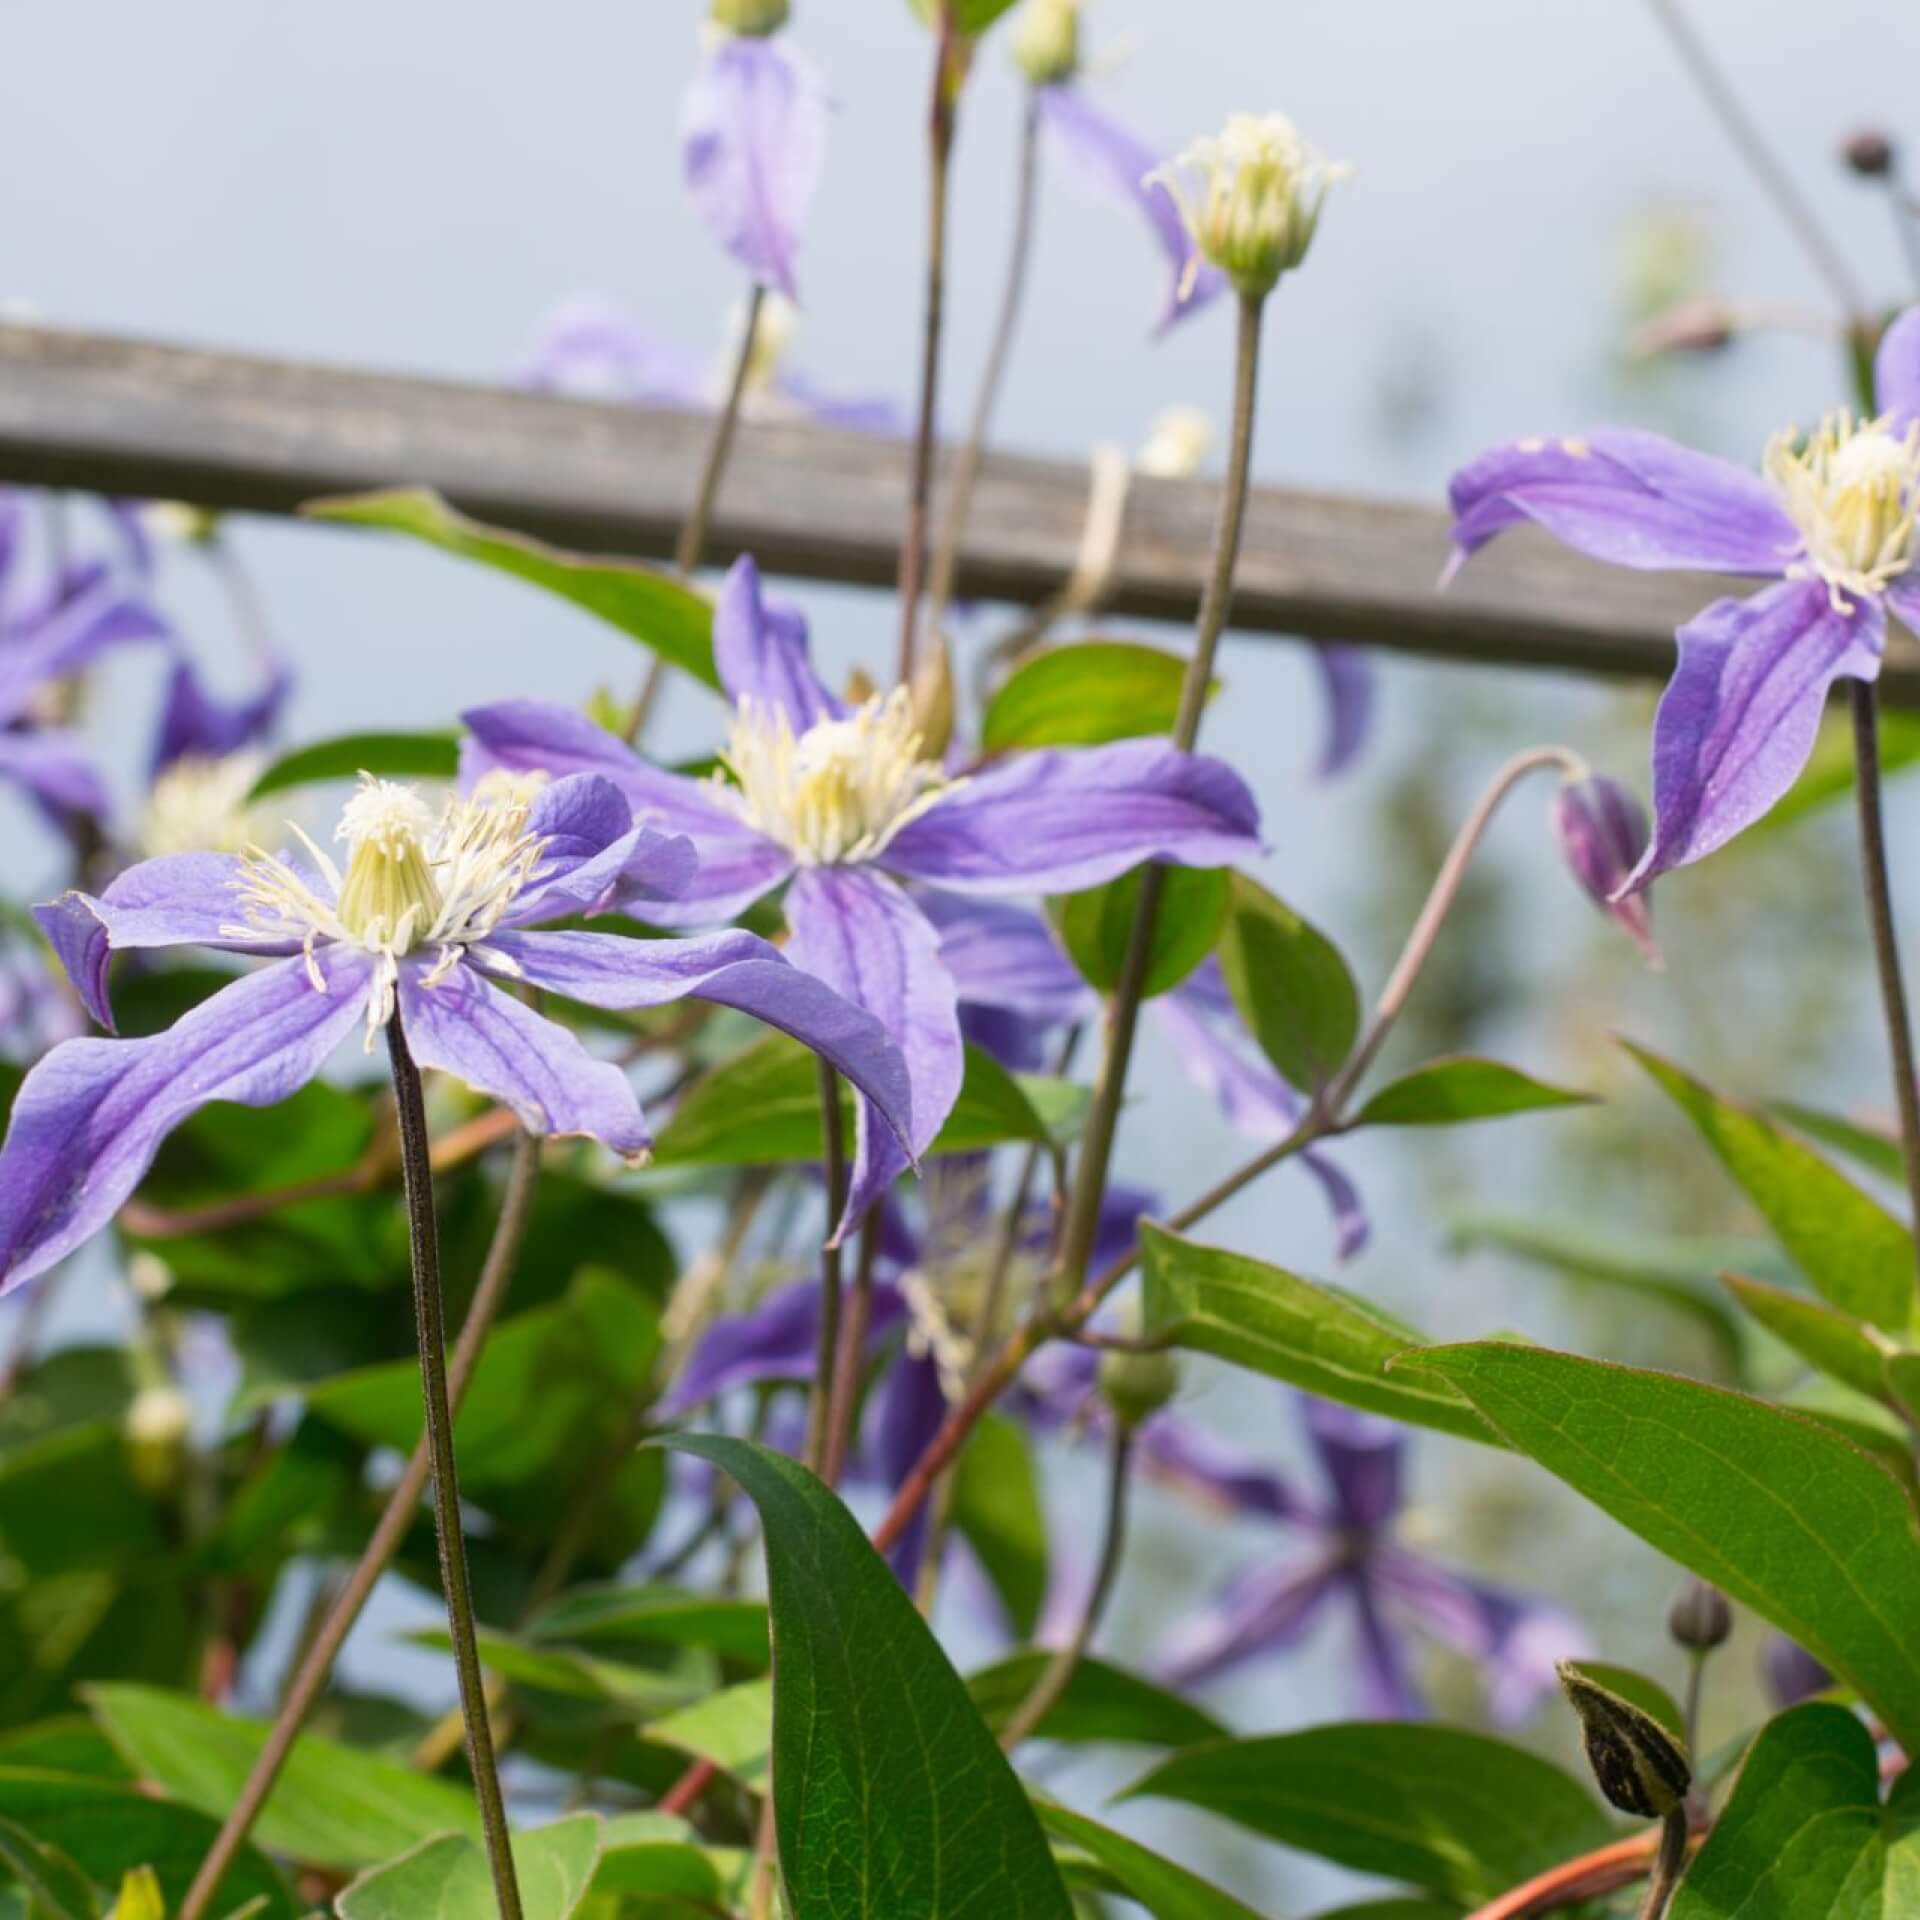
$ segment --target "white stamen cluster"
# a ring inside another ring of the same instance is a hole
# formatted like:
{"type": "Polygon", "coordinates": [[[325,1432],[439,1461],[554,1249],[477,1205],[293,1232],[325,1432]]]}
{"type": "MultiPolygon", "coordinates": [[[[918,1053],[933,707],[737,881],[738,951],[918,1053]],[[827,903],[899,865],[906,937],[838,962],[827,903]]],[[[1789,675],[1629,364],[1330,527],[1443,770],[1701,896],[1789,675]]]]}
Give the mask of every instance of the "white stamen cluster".
{"type": "Polygon", "coordinates": [[[1828,414],[1814,434],[1802,441],[1793,431],[1776,435],[1765,452],[1763,467],[1805,543],[1805,557],[1788,568],[1789,577],[1816,576],[1826,582],[1835,611],[1851,612],[1851,597],[1878,595],[1916,564],[1916,511],[1920,509],[1920,421],[1896,436],[1889,416],[1857,424],[1848,409],[1828,414]]]}
{"type": "MultiPolygon", "coordinates": [[[[316,947],[322,939],[357,946],[380,959],[368,1008],[368,1044],[393,1012],[400,958],[422,947],[438,947],[439,957],[422,982],[429,987],[446,975],[465,951],[481,947],[535,875],[547,843],[527,830],[528,809],[541,781],[537,777],[487,776],[467,798],[452,798],[437,816],[414,788],[362,774],[360,787],[344,808],[335,837],[350,849],[345,873],[296,826],[321,886],[280,857],[249,846],[241,885],[242,921],[221,931],[230,938],[300,939],[313,986],[325,990],[316,947]]],[[[492,963],[511,972],[506,955],[494,952],[492,963]]]]}
{"type": "Polygon", "coordinates": [[[247,806],[247,798],[264,765],[261,755],[243,752],[220,756],[189,754],[176,759],[155,777],[140,821],[139,838],[143,852],[150,857],[196,852],[241,853],[258,839],[262,830],[259,812],[247,806]]]}
{"type": "Polygon", "coordinates": [[[842,865],[876,858],[907,823],[919,817],[957,786],[925,752],[907,689],[899,687],[869,699],[844,719],[820,721],[796,737],[784,713],[742,701],[721,758],[738,785],[715,781],[716,795],[742,820],[786,848],[801,866],[842,865]]]}

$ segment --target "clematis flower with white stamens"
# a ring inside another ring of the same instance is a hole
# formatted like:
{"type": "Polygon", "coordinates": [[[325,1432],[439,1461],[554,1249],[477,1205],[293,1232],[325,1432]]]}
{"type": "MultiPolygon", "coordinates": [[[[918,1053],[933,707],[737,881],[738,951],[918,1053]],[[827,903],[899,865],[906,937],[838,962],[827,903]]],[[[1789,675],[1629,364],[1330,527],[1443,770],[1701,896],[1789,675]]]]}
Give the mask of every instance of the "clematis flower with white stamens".
{"type": "Polygon", "coordinates": [[[51,1050],[21,1085],[0,1157],[0,1293],[42,1271],[103,1226],[140,1181],[165,1135],[211,1100],[268,1106],[314,1078],[356,1025],[372,1034],[397,1013],[419,1064],[448,1072],[511,1109],[531,1133],[592,1136],[628,1159],[644,1158],[650,1136],[628,1077],[506,987],[528,986],[604,1009],[635,1010],[693,996],[737,1008],[800,1039],[851,1081],[888,1129],[908,1131],[909,1097],[902,1054],[875,1019],[753,935],[735,931],[691,939],[645,940],[589,930],[539,930],[541,922],[596,913],[614,893],[654,914],[690,886],[696,858],[688,840],[635,824],[628,802],[609,780],[589,775],[552,780],[494,779],[436,813],[413,789],[365,778],[340,819],[346,870],[303,836],[304,853],[187,853],[133,866],[97,897],[74,891],[36,914],[91,1014],[111,1030],[107,967],[114,950],[202,945],[267,960],[150,1039],[71,1039],[51,1050]]]}

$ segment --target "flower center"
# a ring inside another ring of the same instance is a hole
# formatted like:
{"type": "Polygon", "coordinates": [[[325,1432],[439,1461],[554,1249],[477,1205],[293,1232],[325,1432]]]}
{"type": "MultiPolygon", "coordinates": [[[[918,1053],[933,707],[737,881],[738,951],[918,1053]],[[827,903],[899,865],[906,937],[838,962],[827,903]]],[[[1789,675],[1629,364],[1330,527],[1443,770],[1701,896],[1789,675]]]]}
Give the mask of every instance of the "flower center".
{"type": "Polygon", "coordinates": [[[1826,417],[1814,434],[1801,443],[1791,432],[1776,435],[1765,452],[1763,467],[1805,543],[1805,560],[1789,568],[1790,577],[1814,575],[1827,582],[1833,606],[1842,613],[1852,610],[1847,596],[1878,595],[1913,566],[1916,558],[1916,509],[1920,507],[1920,421],[1897,438],[1888,416],[1858,425],[1844,408],[1826,417]]]}
{"type": "Polygon", "coordinates": [[[247,797],[264,766],[263,756],[248,751],[221,756],[186,754],[175,760],[155,777],[139,827],[141,849],[150,856],[198,852],[241,853],[260,836],[258,813],[247,805],[247,797]]]}
{"type": "Polygon", "coordinates": [[[906,688],[897,689],[869,699],[846,718],[819,722],[795,738],[784,712],[765,710],[753,701],[741,701],[722,759],[738,786],[716,783],[717,794],[742,820],[786,848],[803,867],[876,859],[898,832],[957,786],[926,756],[906,688]]]}
{"type": "Polygon", "coordinates": [[[350,938],[373,950],[400,954],[410,951],[439,915],[443,900],[427,851],[436,827],[431,811],[413,788],[366,777],[343,811],[335,837],[347,843],[351,853],[337,903],[337,917],[350,938]]]}

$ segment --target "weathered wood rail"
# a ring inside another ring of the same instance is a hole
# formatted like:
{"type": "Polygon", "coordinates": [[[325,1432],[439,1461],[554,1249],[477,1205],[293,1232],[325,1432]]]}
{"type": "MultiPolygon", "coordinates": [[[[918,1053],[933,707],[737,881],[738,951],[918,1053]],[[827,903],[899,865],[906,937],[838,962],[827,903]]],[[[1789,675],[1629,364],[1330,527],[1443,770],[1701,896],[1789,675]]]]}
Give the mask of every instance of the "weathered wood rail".
{"type": "MultiPolygon", "coordinates": [[[[223,509],[289,515],[317,495],[404,484],[432,486],[472,515],[571,547],[654,557],[670,553],[707,444],[702,417],[0,322],[0,480],[177,499],[223,509]]],[[[1449,659],[1662,678],[1672,665],[1672,630],[1725,583],[1634,574],[1589,563],[1528,532],[1511,536],[1479,559],[1443,594],[1434,586],[1446,552],[1445,519],[1438,509],[1261,488],[1252,499],[1234,612],[1236,631],[1317,635],[1449,659]]],[[[743,425],[708,543],[716,560],[750,548],[770,571],[875,587],[895,577],[908,451],[896,443],[799,424],[743,425]]],[[[1084,466],[998,455],[985,462],[958,580],[966,596],[1034,605],[1056,592],[1072,567],[1081,537],[1089,478],[1084,466]]],[[[1209,482],[1138,479],[1131,490],[1108,604],[1115,613],[1180,620],[1193,614],[1216,494],[1209,482]]],[[[1920,703],[1920,646],[1896,634],[1885,681],[1890,698],[1920,703]]]]}

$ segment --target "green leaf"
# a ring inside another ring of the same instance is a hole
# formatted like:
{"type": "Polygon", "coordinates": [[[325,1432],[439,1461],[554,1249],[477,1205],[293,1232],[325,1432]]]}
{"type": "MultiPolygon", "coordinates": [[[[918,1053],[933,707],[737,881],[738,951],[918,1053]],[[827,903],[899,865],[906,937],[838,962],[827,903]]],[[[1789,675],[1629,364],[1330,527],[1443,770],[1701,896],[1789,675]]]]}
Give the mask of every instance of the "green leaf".
{"type": "Polygon", "coordinates": [[[33,1905],[34,1920],[98,1920],[99,1906],[90,1880],[67,1855],[47,1845],[13,1821],[0,1816],[0,1865],[22,1888],[33,1905]]]}
{"type": "Polygon", "coordinates": [[[1049,1586],[1049,1543],[1031,1447],[1023,1428],[1007,1417],[991,1413],[980,1421],[959,1456],[953,1486],[953,1523],[972,1548],[1004,1608],[1015,1633],[1024,1637],[1034,1632],[1049,1586]]]}
{"type": "Polygon", "coordinates": [[[1904,1182],[1904,1160],[1897,1136],[1800,1103],[1782,1101],[1770,1103],[1770,1110],[1801,1133],[1841,1154],[1883,1179],[1896,1183],[1904,1182]]]}
{"type": "Polygon", "coordinates": [[[1667,1060],[1627,1042],[1628,1051],[1689,1117],[1819,1292],[1845,1312],[1892,1333],[1905,1329],[1912,1314],[1915,1288],[1915,1254],[1912,1235],[1898,1219],[1802,1143],[1760,1115],[1726,1101],[1667,1060]]]}
{"type": "MultiPolygon", "coordinates": [[[[1059,1699],[1034,1730],[1034,1738],[1069,1743],[1114,1743],[1179,1748],[1228,1737],[1228,1728],[1198,1707],[1132,1672],[1096,1659],[1082,1658],[1059,1699]]],[[[968,1676],[967,1688],[983,1719],[998,1734],[1027,1697],[1052,1657],[1044,1648],[1014,1653],[968,1676]]]]}
{"type": "Polygon", "coordinates": [[[1815,1421],[1725,1389],[1539,1349],[1489,1342],[1435,1349],[1410,1357],[1410,1364],[1459,1388],[1504,1437],[1649,1543],[1780,1627],[1858,1689],[1905,1745],[1920,1738],[1920,1641],[1913,1633],[1909,1597],[1920,1590],[1920,1543],[1913,1505],[1898,1480],[1849,1442],[1815,1421]]]}
{"type": "Polygon", "coordinates": [[[1456,1904],[1409,1897],[1370,1901],[1329,1911],[1319,1916],[1317,1920],[1462,1920],[1461,1910],[1456,1904]]]}
{"type": "Polygon", "coordinates": [[[1226,983],[1247,1027],[1274,1066],[1295,1086],[1314,1089],[1330,1080],[1352,1051],[1359,1029],[1360,997],[1347,963],[1331,942],[1287,905],[1241,873],[1232,877],[1232,899],[1220,943],[1220,960],[1226,983]]]}
{"type": "Polygon", "coordinates": [[[1870,1398],[1885,1400],[1888,1391],[1883,1366],[1890,1346],[1856,1319],[1805,1295],[1763,1283],[1735,1273],[1723,1275],[1724,1283],[1753,1319],[1815,1367],[1870,1398]]]}
{"type": "Polygon", "coordinates": [[[726,1658],[758,1667],[767,1665],[769,1654],[767,1611],[764,1603],[695,1593],[662,1585],[592,1585],[573,1588],[542,1608],[528,1624],[527,1636],[532,1641],[601,1648],[705,1647],[726,1658]]]}
{"type": "MultiPolygon", "coordinates": [[[[1163,866],[1161,897],[1142,996],[1152,998],[1180,984],[1210,954],[1220,938],[1231,896],[1231,881],[1224,870],[1163,866]]],[[[1139,866],[1106,885],[1057,898],[1049,908],[1064,947],[1087,982],[1103,993],[1111,993],[1119,983],[1147,868],[1139,866]]]]}
{"type": "MultiPolygon", "coordinates": [[[[333,1867],[369,1866],[448,1830],[479,1835],[478,1812],[466,1792],[317,1735],[299,1737],[253,1830],[261,1846],[308,1864],[333,1867]]],[[[155,1782],[176,1800],[219,1818],[231,1809],[265,1741],[265,1724],[233,1718],[184,1695],[133,1685],[97,1685],[86,1690],[92,1710],[144,1779],[155,1782]]]]}
{"type": "MultiPolygon", "coordinates": [[[[63,1852],[97,1886],[117,1886],[126,1874],[141,1866],[152,1866],[171,1911],[178,1906],[219,1829],[217,1820],[193,1809],[154,1798],[125,1785],[41,1769],[4,1766],[0,1768],[0,1815],[32,1833],[40,1845],[63,1852]]],[[[292,1920],[301,1912],[276,1871],[252,1845],[244,1846],[217,1889],[212,1912],[223,1915],[250,1902],[264,1899],[266,1920],[292,1920]]]]}
{"type": "Polygon", "coordinates": [[[882,1913],[937,1920],[991,1912],[999,1920],[1070,1920],[1068,1897],[1028,1798],[934,1637],[884,1560],[840,1501],[797,1463],[740,1439],[679,1435],[669,1443],[724,1470],[753,1501],[761,1516],[775,1645],[773,1769],[780,1864],[791,1905],[798,1914],[882,1913]]]}
{"type": "Polygon", "coordinates": [[[388,778],[417,778],[451,782],[458,774],[459,746],[457,735],[443,732],[371,732],[335,736],[282,754],[263,771],[248,794],[252,802],[284,790],[320,782],[353,780],[362,772],[388,778]]]}
{"type": "MultiPolygon", "coordinates": [[[[595,1895],[623,1901],[619,1908],[620,1920],[626,1920],[631,1908],[623,1902],[644,1896],[681,1898],[703,1913],[723,1911],[726,1883],[715,1851],[691,1843],[685,1823],[665,1815],[650,1812],[613,1816],[606,1821],[603,1847],[592,1890],[595,1895]]],[[[639,1909],[649,1916],[657,1910],[650,1904],[639,1909]]]]}
{"type": "Polygon", "coordinates": [[[1221,1815],[1283,1844],[1472,1905],[1483,1903],[1562,1860],[1607,1840],[1610,1827],[1581,1785],[1545,1760],[1487,1736],[1435,1725],[1375,1722],[1325,1726],[1276,1737],[1229,1741],[1175,1755],[1127,1790],[1127,1797],[1146,1795],[1179,1800],[1221,1815]]]}
{"type": "Polygon", "coordinates": [[[1125,738],[1170,733],[1177,715],[1188,663],[1178,654],[1134,643],[1096,640],[1049,648],[1029,656],[992,696],[982,720],[982,749],[989,755],[1017,749],[1101,744],[1125,738]]]}
{"type": "Polygon", "coordinates": [[[1886,1356],[1883,1376],[1886,1396],[1912,1420],[1920,1423],[1920,1354],[1901,1352],[1886,1356]]]}
{"type": "MultiPolygon", "coordinates": [[[[408,1854],[361,1875],[340,1894],[336,1905],[340,1920],[494,1920],[498,1913],[485,1852],[476,1842],[456,1835],[445,1835],[423,1843],[408,1854]]],[[[598,1814],[583,1814],[512,1835],[512,1853],[526,1920],[570,1920],[591,1887],[602,1851],[603,1825],[598,1814]]]]}
{"type": "MultiPolygon", "coordinates": [[[[631,1718],[648,1718],[682,1706],[701,1689],[686,1677],[586,1654],[570,1648],[536,1646],[496,1630],[481,1628],[475,1637],[481,1665],[513,1684],[564,1699],[595,1701],[631,1718]]],[[[451,1652],[451,1640],[446,1628],[419,1629],[404,1636],[409,1643],[451,1652]]]]}
{"type": "Polygon", "coordinates": [[[460,514],[429,489],[400,489],[311,501],[302,510],[310,518],[404,533],[458,556],[492,567],[580,606],[712,688],[720,687],[712,652],[712,606],[705,596],[662,571],[632,562],[586,556],[555,548],[520,534],[490,527],[460,514]]]}
{"type": "Polygon", "coordinates": [[[36,1769],[117,1781],[132,1781],[133,1775],[120,1754],[92,1720],[79,1713],[57,1715],[0,1733],[0,1769],[36,1769]]]}
{"type": "Polygon", "coordinates": [[[1037,1797],[1034,1804],[1042,1824],[1058,1838],[1067,1841],[1092,1857],[1153,1920],[1259,1920],[1253,1909],[1174,1862],[1103,1825],[1046,1798],[1037,1797]]]}
{"type": "Polygon", "coordinates": [[[1669,1920],[1796,1920],[1817,1915],[1833,1920],[1901,1920],[1920,1909],[1920,1795],[1914,1775],[1902,1776],[1885,1808],[1880,1805],[1878,1762],[1872,1738],[1853,1712],[1816,1701],[1795,1708],[1768,1723],[1747,1753],[1732,1794],[1668,1908],[1669,1920]]]}
{"type": "Polygon", "coordinates": [[[756,1786],[763,1777],[772,1740],[773,1686],[770,1679],[758,1679],[725,1688],[690,1706],[654,1721],[646,1730],[646,1738],[706,1760],[745,1783],[756,1786]]]}
{"type": "Polygon", "coordinates": [[[1388,1361],[1420,1344],[1420,1337],[1376,1315],[1354,1299],[1247,1256],[1198,1244],[1143,1220],[1140,1230],[1144,1257],[1143,1330],[1146,1337],[1203,1352],[1346,1404],[1493,1445],[1501,1442],[1463,1397],[1442,1383],[1385,1372],[1388,1361]]]}
{"type": "Polygon", "coordinates": [[[1499,1118],[1523,1112],[1595,1103],[1597,1096],[1540,1082],[1519,1070],[1491,1060],[1463,1057],[1434,1061],[1391,1083],[1372,1096],[1348,1127],[1449,1125],[1499,1118]]]}

